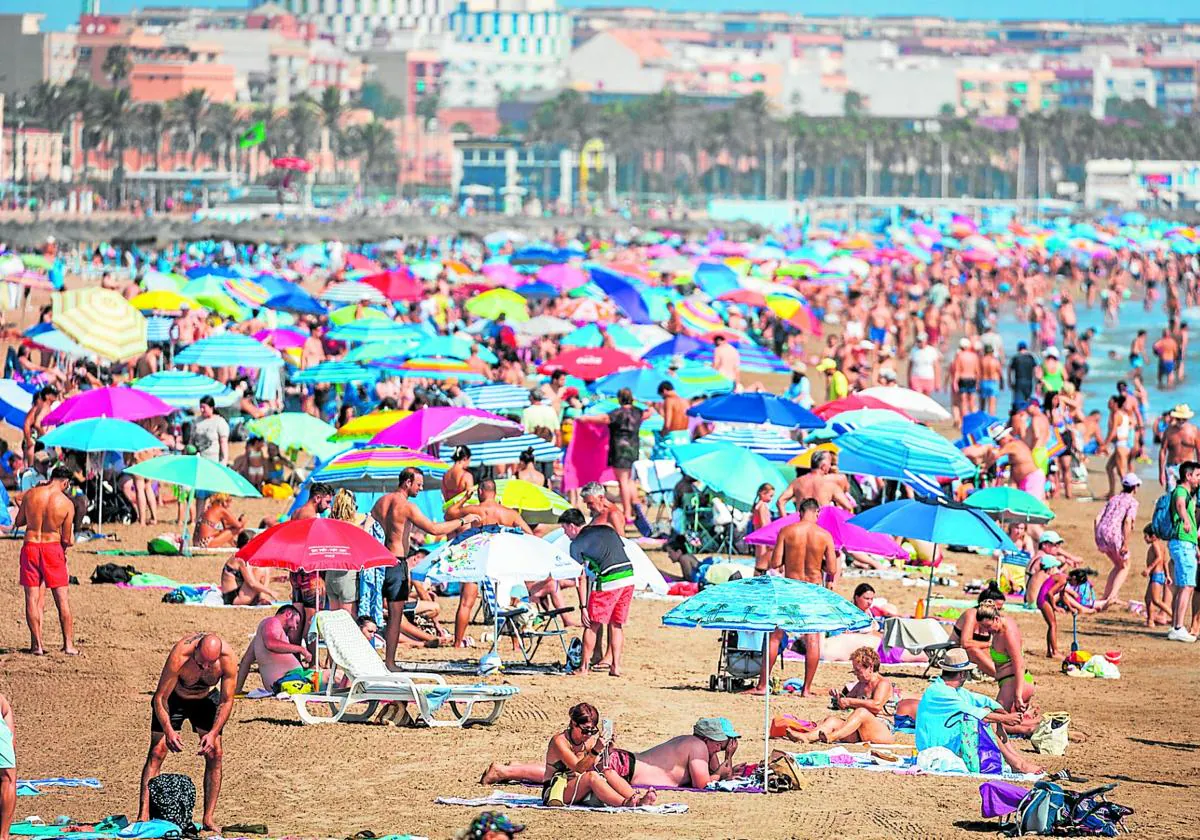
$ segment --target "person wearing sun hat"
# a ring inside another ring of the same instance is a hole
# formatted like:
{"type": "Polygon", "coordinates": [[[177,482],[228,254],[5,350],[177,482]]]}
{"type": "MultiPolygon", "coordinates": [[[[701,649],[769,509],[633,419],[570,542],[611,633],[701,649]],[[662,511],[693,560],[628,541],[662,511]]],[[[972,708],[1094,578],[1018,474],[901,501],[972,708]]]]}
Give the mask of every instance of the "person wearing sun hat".
{"type": "Polygon", "coordinates": [[[1031,762],[1009,744],[1002,728],[994,731],[990,725],[1017,726],[1023,721],[1021,711],[1007,712],[992,698],[968,690],[965,686],[976,667],[963,648],[952,648],[946,652],[941,664],[941,677],[933,681],[924,691],[916,711],[916,747],[919,752],[935,747],[943,747],[963,760],[970,772],[1001,773],[1005,762],[1013,770],[1020,773],[1042,773],[1042,769],[1031,762]]]}
{"type": "Polygon", "coordinates": [[[1187,461],[1200,460],[1200,428],[1189,421],[1196,415],[1187,403],[1176,404],[1168,414],[1169,424],[1164,432],[1158,460],[1158,475],[1160,483],[1168,493],[1173,489],[1179,478],[1179,465],[1187,461]]]}
{"type": "Polygon", "coordinates": [[[830,401],[844,397],[849,394],[849,381],[845,374],[839,369],[836,360],[827,357],[821,360],[816,367],[817,372],[825,374],[826,380],[826,400],[830,401]]]}

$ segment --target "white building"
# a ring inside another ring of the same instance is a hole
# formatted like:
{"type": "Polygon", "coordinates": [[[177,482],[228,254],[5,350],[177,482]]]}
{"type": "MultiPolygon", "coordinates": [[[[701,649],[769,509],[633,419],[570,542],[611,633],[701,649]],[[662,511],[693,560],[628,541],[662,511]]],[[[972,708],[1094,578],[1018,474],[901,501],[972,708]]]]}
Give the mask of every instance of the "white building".
{"type": "Polygon", "coordinates": [[[1093,71],[1093,99],[1092,116],[1098,119],[1105,116],[1105,109],[1108,99],[1114,97],[1127,102],[1143,100],[1151,107],[1157,107],[1157,93],[1154,75],[1151,69],[1140,66],[1113,66],[1112,60],[1107,56],[1101,56],[1093,71]]]}
{"type": "Polygon", "coordinates": [[[316,23],[322,31],[333,35],[339,44],[348,49],[361,50],[370,46],[374,34],[378,31],[406,29],[427,33],[445,32],[452,0],[249,0],[252,8],[270,3],[295,15],[301,20],[316,23]]]}
{"type": "Polygon", "coordinates": [[[1124,208],[1163,206],[1174,208],[1195,208],[1200,202],[1200,161],[1170,161],[1115,159],[1089,160],[1086,165],[1085,203],[1088,208],[1115,205],[1124,208]]]}
{"type": "Polygon", "coordinates": [[[848,40],[844,42],[842,53],[842,72],[845,77],[847,90],[861,94],[869,114],[879,117],[904,118],[929,118],[938,116],[944,105],[954,105],[958,94],[956,72],[962,65],[957,60],[935,56],[902,56],[894,42],[877,40],[848,40]]]}

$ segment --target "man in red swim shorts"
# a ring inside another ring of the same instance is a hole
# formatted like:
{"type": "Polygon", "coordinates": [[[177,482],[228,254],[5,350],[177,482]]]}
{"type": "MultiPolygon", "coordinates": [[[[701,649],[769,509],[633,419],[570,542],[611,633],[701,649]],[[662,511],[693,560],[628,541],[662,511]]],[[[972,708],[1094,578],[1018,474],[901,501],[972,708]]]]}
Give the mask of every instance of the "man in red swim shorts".
{"type": "Polygon", "coordinates": [[[607,626],[609,634],[609,651],[611,655],[610,676],[619,676],[624,637],[623,628],[628,619],[634,586],[634,572],[620,536],[614,529],[606,525],[583,526],[585,521],[581,512],[572,508],[562,514],[558,520],[571,543],[570,552],[571,558],[585,566],[577,585],[581,602],[584,631],[581,673],[586,673],[593,664],[591,660],[600,626],[607,626]]]}
{"type": "Polygon", "coordinates": [[[20,553],[19,566],[19,581],[25,592],[26,616],[31,636],[29,652],[35,655],[43,655],[42,628],[45,589],[50,588],[59,615],[63,638],[63,651],[71,656],[78,653],[73,644],[73,621],[68,601],[69,576],[66,563],[65,549],[74,543],[73,526],[74,506],[65,492],[72,480],[71,471],[64,467],[55,467],[46,482],[26,492],[14,523],[14,528],[25,528],[25,540],[20,553]]]}

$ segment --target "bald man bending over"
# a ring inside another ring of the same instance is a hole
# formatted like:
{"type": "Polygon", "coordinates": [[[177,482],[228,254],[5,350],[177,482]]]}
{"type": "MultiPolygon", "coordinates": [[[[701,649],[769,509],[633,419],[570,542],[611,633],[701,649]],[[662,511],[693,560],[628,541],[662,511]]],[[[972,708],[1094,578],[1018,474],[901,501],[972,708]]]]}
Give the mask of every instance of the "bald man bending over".
{"type": "Polygon", "coordinates": [[[238,662],[233,649],[216,634],[200,632],[183,638],[174,645],[166,661],[152,701],[151,740],[146,762],[142,771],[138,821],[149,820],[148,786],[151,779],[159,775],[162,763],[168,752],[180,752],[184,749],[180,733],[186,720],[200,738],[199,754],[205,758],[203,828],[207,831],[217,831],[214,812],[221,785],[223,756],[221,733],[232,712],[238,668],[238,662]]]}

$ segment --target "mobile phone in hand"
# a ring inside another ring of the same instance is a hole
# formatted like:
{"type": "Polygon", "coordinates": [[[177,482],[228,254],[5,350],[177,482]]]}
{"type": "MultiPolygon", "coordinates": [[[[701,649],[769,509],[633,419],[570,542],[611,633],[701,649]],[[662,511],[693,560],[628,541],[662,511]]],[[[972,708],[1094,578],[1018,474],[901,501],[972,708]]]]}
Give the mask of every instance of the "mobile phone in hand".
{"type": "Polygon", "coordinates": [[[601,722],[601,742],[607,744],[612,741],[613,733],[613,723],[611,719],[603,719],[601,722]]]}

